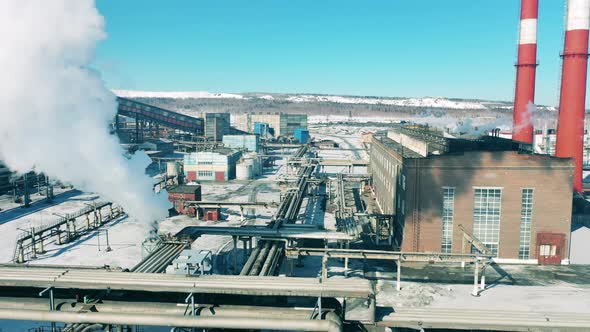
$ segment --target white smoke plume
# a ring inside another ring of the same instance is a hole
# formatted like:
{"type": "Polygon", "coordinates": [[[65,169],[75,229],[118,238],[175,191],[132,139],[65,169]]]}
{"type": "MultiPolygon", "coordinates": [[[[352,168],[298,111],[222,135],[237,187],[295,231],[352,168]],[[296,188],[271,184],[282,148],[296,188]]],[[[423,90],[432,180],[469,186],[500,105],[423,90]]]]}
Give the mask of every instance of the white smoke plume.
{"type": "Polygon", "coordinates": [[[150,224],[166,216],[168,203],[164,197],[160,197],[152,192],[152,180],[144,174],[149,158],[144,154],[135,156],[129,160],[123,156],[124,152],[120,146],[117,137],[109,134],[108,125],[116,113],[116,98],[105,86],[98,73],[88,68],[93,59],[96,44],[106,37],[104,30],[104,18],[98,13],[93,0],[1,0],[0,5],[0,62],[2,69],[0,81],[0,159],[11,169],[23,173],[33,169],[73,185],[82,190],[95,192],[105,198],[123,206],[130,216],[150,224]]]}
{"type": "Polygon", "coordinates": [[[527,121],[517,126],[513,126],[513,133],[517,133],[530,125],[534,125],[537,112],[536,113],[537,108],[535,104],[533,102],[529,101],[526,108],[525,119],[527,119],[527,121]]]}
{"type": "Polygon", "coordinates": [[[471,137],[476,137],[486,135],[495,129],[507,130],[511,129],[511,125],[512,119],[504,116],[496,117],[487,117],[479,116],[458,118],[460,117],[447,115],[444,111],[437,111],[435,112],[428,110],[411,119],[412,122],[424,124],[441,129],[454,135],[461,136],[467,135],[471,137]]]}

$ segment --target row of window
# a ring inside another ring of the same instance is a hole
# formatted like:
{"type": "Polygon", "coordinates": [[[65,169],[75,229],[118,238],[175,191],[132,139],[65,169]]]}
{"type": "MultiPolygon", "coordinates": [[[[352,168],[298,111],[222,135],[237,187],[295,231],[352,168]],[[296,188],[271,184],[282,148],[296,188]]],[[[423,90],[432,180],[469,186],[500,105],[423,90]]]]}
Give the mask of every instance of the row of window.
{"type": "MultiPolygon", "coordinates": [[[[499,247],[502,189],[491,187],[474,188],[473,235],[483,243],[497,256],[499,247]]],[[[522,189],[521,200],[521,219],[520,230],[519,259],[528,259],[530,256],[530,246],[533,203],[533,189],[529,188],[522,189]]],[[[452,253],[452,236],[454,213],[455,187],[442,187],[443,194],[441,219],[442,223],[441,253],[452,253]]]]}
{"type": "Polygon", "coordinates": [[[212,171],[198,171],[198,176],[201,177],[212,177],[214,174],[214,172],[212,171]]]}

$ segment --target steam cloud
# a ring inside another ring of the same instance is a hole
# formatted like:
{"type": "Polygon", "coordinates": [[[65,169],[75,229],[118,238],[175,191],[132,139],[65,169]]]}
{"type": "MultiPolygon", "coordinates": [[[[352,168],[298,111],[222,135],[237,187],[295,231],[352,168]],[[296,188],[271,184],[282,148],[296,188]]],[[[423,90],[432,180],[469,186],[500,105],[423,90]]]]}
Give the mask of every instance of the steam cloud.
{"type": "Polygon", "coordinates": [[[0,61],[3,71],[0,79],[0,158],[10,169],[23,173],[33,169],[73,185],[83,190],[95,192],[105,198],[123,206],[130,216],[149,223],[159,220],[166,216],[169,205],[165,198],[152,193],[152,180],[144,173],[150,159],[144,154],[138,154],[129,160],[123,156],[124,152],[120,146],[117,137],[109,134],[108,125],[116,113],[116,98],[103,84],[98,73],[88,68],[93,58],[96,44],[105,38],[103,17],[98,13],[93,0],[1,0],[0,5],[0,41],[3,46],[0,52],[0,61]]]}

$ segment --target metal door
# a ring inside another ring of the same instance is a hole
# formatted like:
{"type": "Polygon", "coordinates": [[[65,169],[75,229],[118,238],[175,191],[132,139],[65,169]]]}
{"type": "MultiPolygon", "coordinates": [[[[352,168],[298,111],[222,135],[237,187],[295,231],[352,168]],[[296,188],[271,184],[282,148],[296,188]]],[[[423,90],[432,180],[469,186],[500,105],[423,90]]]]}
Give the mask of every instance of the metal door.
{"type": "Polygon", "coordinates": [[[556,265],[560,264],[563,258],[563,254],[565,241],[565,234],[553,233],[537,233],[537,247],[536,251],[537,255],[538,263],[544,265],[556,265]]]}
{"type": "Polygon", "coordinates": [[[225,181],[225,173],[223,172],[215,172],[215,180],[218,181],[225,181]]]}

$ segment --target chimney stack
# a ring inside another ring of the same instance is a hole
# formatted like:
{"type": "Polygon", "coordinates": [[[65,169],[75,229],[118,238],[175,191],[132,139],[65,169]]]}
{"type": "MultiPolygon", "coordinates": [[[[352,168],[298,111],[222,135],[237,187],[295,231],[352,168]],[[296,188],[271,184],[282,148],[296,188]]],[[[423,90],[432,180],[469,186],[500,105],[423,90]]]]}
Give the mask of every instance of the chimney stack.
{"type": "Polygon", "coordinates": [[[590,24],[590,0],[568,0],[567,4],[565,44],[562,56],[563,60],[561,88],[557,131],[556,156],[561,157],[573,157],[575,161],[575,170],[573,187],[576,192],[583,192],[582,180],[583,146],[587,69],[589,28],[590,24]]]}
{"type": "Polygon", "coordinates": [[[538,0],[521,0],[521,11],[519,41],[518,50],[517,71],[513,118],[513,139],[517,141],[533,144],[533,137],[532,108],[528,104],[534,104],[535,88],[535,82],[537,62],[537,29],[538,7],[538,0]]]}

